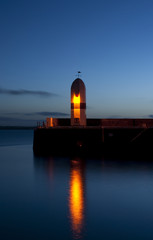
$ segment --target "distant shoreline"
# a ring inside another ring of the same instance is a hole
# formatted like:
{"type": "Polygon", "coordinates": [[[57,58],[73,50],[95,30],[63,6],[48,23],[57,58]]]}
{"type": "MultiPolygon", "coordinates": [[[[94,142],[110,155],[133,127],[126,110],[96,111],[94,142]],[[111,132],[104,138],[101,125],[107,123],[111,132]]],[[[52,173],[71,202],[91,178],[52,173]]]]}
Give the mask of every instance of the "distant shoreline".
{"type": "Polygon", "coordinates": [[[31,126],[0,126],[0,130],[31,130],[36,128],[37,127],[31,126]]]}

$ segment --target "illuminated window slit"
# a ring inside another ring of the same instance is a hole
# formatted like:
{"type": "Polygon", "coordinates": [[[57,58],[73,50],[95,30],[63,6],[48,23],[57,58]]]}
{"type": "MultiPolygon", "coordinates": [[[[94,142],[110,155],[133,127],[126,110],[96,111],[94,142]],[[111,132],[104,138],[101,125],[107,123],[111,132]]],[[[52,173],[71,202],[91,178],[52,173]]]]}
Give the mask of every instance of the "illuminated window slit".
{"type": "Polygon", "coordinates": [[[73,101],[74,105],[74,118],[79,118],[80,120],[80,93],[77,97],[74,93],[73,101]]]}

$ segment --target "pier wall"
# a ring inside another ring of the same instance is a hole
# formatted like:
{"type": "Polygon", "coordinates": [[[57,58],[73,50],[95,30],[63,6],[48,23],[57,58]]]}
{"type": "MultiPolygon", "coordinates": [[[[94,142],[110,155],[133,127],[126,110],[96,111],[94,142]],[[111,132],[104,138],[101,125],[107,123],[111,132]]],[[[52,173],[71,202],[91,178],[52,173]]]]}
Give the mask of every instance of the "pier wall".
{"type": "Polygon", "coordinates": [[[133,149],[137,154],[143,151],[144,155],[152,153],[153,139],[153,128],[134,127],[130,128],[124,127],[93,127],[66,127],[44,128],[39,128],[35,129],[34,133],[34,137],[33,148],[35,153],[45,154],[49,153],[54,154],[64,154],[66,153],[71,154],[77,153],[75,154],[84,153],[96,155],[98,153],[103,153],[106,149],[109,152],[114,152],[114,151],[126,153],[129,152],[129,148],[133,153],[133,149]]]}
{"type": "MultiPolygon", "coordinates": [[[[153,119],[93,119],[89,118],[85,121],[87,122],[86,126],[93,126],[110,127],[153,127],[153,119]]],[[[60,126],[70,126],[71,123],[69,118],[53,118],[54,125],[55,127],[60,126]]]]}
{"type": "Polygon", "coordinates": [[[153,119],[87,119],[87,126],[70,126],[70,119],[60,118],[53,121],[57,124],[53,127],[39,127],[34,130],[34,136],[33,147],[34,153],[40,153],[45,154],[49,153],[53,154],[76,153],[86,153],[95,155],[97,152],[102,153],[105,149],[109,152],[113,152],[116,151],[126,153],[131,149],[135,151],[136,155],[143,151],[144,155],[152,153],[153,139],[153,119]]]}

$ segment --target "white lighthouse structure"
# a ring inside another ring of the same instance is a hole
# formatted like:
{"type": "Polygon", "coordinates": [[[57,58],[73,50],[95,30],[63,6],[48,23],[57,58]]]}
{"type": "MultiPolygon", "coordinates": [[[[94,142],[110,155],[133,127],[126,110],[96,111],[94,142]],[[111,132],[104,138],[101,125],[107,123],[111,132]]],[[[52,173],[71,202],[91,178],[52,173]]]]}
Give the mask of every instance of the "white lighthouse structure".
{"type": "Polygon", "coordinates": [[[78,78],[74,80],[71,86],[71,126],[86,126],[86,91],[84,82],[79,78],[78,78]]]}

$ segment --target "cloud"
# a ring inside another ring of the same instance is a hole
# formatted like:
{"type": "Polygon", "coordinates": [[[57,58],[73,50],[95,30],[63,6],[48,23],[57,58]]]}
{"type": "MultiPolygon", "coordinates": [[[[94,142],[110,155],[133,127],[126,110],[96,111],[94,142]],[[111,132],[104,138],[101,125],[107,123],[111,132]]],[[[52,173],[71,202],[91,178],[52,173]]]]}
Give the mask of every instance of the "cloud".
{"type": "Polygon", "coordinates": [[[17,96],[24,95],[31,95],[36,96],[51,97],[58,96],[57,94],[45,91],[41,91],[35,90],[37,91],[32,90],[28,90],[22,89],[16,90],[8,89],[0,88],[0,94],[4,94],[17,96]]]}
{"type": "Polygon", "coordinates": [[[44,112],[40,112],[28,113],[24,114],[27,116],[39,115],[48,117],[47,116],[49,117],[51,116],[58,117],[64,117],[69,116],[71,115],[66,113],[60,112],[54,112],[42,111],[44,112]]]}
{"type": "Polygon", "coordinates": [[[145,118],[149,119],[148,118],[150,119],[153,118],[153,114],[149,114],[149,115],[138,116],[144,119],[145,118]]]}
{"type": "Polygon", "coordinates": [[[109,115],[111,116],[107,116],[107,118],[114,119],[126,118],[122,115],[109,115]]]}
{"type": "Polygon", "coordinates": [[[71,115],[66,113],[60,112],[39,112],[35,113],[43,116],[54,116],[59,117],[62,116],[60,117],[64,116],[62,117],[67,116],[71,115]]]}
{"type": "Polygon", "coordinates": [[[5,113],[5,115],[1,116],[0,117],[0,126],[36,126],[38,121],[42,122],[46,120],[44,119],[47,117],[68,117],[71,115],[66,113],[60,112],[51,112],[43,111],[43,112],[25,113],[21,113],[17,112],[13,113],[5,113]],[[28,116],[28,120],[27,118],[28,116]]]}

